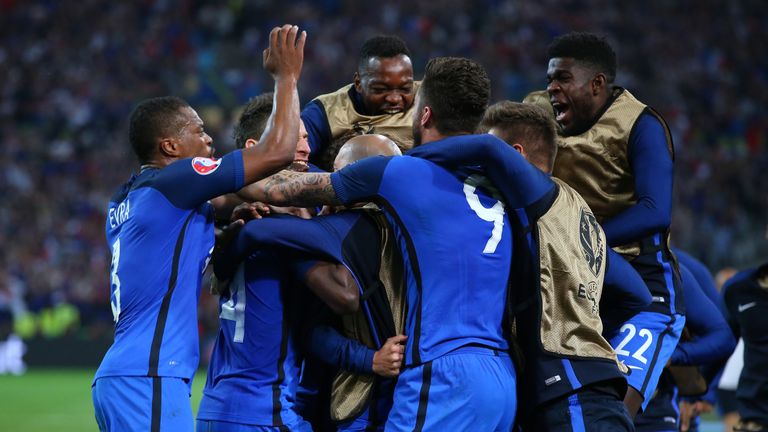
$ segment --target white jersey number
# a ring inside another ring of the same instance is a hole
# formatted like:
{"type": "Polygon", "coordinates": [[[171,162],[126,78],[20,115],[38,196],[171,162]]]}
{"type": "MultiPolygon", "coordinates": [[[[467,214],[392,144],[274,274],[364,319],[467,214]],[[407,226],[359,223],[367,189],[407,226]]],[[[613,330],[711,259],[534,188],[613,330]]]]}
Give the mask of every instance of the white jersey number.
{"type": "Polygon", "coordinates": [[[112,253],[111,270],[110,275],[112,292],[110,301],[114,322],[118,322],[121,309],[121,302],[120,295],[121,283],[118,275],[118,271],[120,256],[120,240],[119,238],[112,244],[112,253]]]}
{"type": "Polygon", "coordinates": [[[488,240],[483,251],[484,254],[491,254],[495,252],[501,239],[503,231],[505,209],[501,201],[497,201],[492,207],[488,208],[482,204],[476,192],[477,186],[482,185],[486,186],[487,182],[484,177],[476,175],[470,175],[464,182],[463,190],[467,201],[470,207],[482,221],[493,222],[493,227],[490,238],[488,240]]]}
{"type": "Polygon", "coordinates": [[[621,326],[620,333],[628,332],[624,338],[615,349],[616,355],[626,357],[630,356],[630,352],[624,349],[634,337],[637,333],[641,338],[645,339],[643,343],[631,356],[644,364],[647,364],[647,359],[643,355],[651,345],[653,340],[653,335],[648,329],[642,328],[638,332],[634,324],[628,323],[621,326]]]}
{"type": "Polygon", "coordinates": [[[230,299],[221,305],[220,319],[235,321],[234,343],[243,343],[244,339],[244,327],[246,300],[244,274],[243,265],[241,264],[237,271],[235,276],[231,282],[230,289],[230,299]]]}

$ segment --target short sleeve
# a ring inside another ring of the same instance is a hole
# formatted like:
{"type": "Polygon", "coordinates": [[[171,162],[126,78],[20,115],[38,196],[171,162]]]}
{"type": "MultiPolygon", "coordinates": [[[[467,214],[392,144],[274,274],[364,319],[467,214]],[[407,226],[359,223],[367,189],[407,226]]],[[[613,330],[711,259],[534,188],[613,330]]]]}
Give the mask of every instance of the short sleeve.
{"type": "MultiPolygon", "coordinates": [[[[363,201],[371,201],[378,196],[378,192],[384,179],[386,168],[392,157],[376,156],[361,160],[342,169],[332,174],[331,175],[331,182],[337,197],[342,203],[347,204],[363,201]]],[[[401,181],[406,181],[406,179],[401,179],[401,181]]]]}
{"type": "Polygon", "coordinates": [[[221,195],[239,190],[244,185],[244,171],[242,154],[240,150],[236,150],[219,159],[200,157],[179,160],[160,170],[154,181],[153,187],[160,191],[176,207],[187,209],[194,208],[211,199],[221,195]]]}

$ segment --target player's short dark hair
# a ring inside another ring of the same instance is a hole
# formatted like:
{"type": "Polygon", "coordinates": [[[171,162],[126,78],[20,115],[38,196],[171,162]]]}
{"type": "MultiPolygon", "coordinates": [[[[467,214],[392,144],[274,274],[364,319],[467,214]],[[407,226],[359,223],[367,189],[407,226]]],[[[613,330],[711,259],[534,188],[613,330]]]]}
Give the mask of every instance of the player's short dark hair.
{"type": "Polygon", "coordinates": [[[487,132],[492,128],[498,129],[503,140],[510,144],[519,143],[524,147],[529,158],[534,163],[548,166],[551,172],[557,152],[556,138],[557,134],[555,122],[552,115],[539,106],[533,104],[502,101],[492,105],[487,109],[480,126],[479,132],[487,132]]]}
{"type": "Polygon", "coordinates": [[[586,63],[606,75],[609,83],[612,83],[615,79],[617,67],[617,59],[616,54],[606,39],[606,38],[591,33],[579,32],[572,32],[558,37],[552,41],[548,48],[547,54],[549,59],[558,57],[563,58],[570,57],[581,63],[586,63]]]}
{"type": "Polygon", "coordinates": [[[133,109],[129,121],[129,140],[138,159],[141,164],[148,162],[154,155],[157,149],[157,140],[176,135],[182,129],[184,118],[180,110],[190,106],[185,100],[174,96],[164,96],[144,100],[133,109]]]}
{"type": "Polygon", "coordinates": [[[374,57],[385,58],[391,58],[400,55],[411,56],[409,49],[403,40],[398,37],[389,35],[378,35],[365,41],[361,48],[358,67],[361,72],[366,66],[369,59],[374,57]]]}
{"type": "Polygon", "coordinates": [[[438,131],[445,135],[455,133],[474,133],[480,122],[489,103],[490,91],[490,80],[484,68],[479,64],[467,58],[447,57],[438,57],[430,60],[426,66],[425,74],[419,90],[420,107],[429,106],[433,113],[433,120],[438,131]]]}
{"type": "Polygon", "coordinates": [[[273,108],[273,100],[274,94],[270,92],[259,95],[252,98],[245,105],[237,123],[234,128],[233,133],[233,137],[236,148],[241,149],[245,147],[245,142],[249,139],[253,139],[258,140],[264,132],[268,120],[273,108]]]}

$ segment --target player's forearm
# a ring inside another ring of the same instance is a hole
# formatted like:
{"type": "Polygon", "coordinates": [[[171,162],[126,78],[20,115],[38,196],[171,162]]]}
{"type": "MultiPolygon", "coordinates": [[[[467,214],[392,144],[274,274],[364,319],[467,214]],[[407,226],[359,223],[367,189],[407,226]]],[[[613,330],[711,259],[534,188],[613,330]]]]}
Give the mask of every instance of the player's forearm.
{"type": "Polygon", "coordinates": [[[668,229],[671,222],[671,207],[663,206],[667,209],[660,208],[656,202],[650,199],[644,199],[615,217],[605,221],[602,225],[609,246],[613,247],[639,240],[650,235],[664,232],[668,229]]]}
{"type": "Polygon", "coordinates": [[[466,141],[460,137],[422,146],[410,151],[409,155],[423,158],[442,166],[450,168],[460,166],[480,166],[486,173],[491,182],[500,192],[508,206],[512,208],[522,208],[534,204],[554,188],[553,182],[544,174],[530,164],[516,151],[502,141],[490,136],[478,136],[466,141]]]}
{"type": "Polygon", "coordinates": [[[305,343],[309,352],[315,357],[332,366],[345,370],[358,373],[372,373],[373,358],[375,351],[356,341],[343,336],[331,326],[322,325],[314,327],[310,330],[305,343]]]}
{"type": "Polygon", "coordinates": [[[299,135],[299,97],[296,85],[296,79],[292,77],[277,77],[275,84],[275,89],[273,109],[266,126],[265,131],[259,140],[259,144],[243,151],[246,170],[244,179],[247,184],[274,173],[290,164],[294,156],[299,135]],[[248,167],[258,167],[249,170],[248,167]]]}
{"type": "Polygon", "coordinates": [[[266,179],[253,189],[248,197],[258,197],[256,200],[276,205],[287,206],[310,207],[324,205],[340,205],[341,202],[336,195],[328,173],[301,173],[290,171],[283,171],[266,179]]]}
{"type": "Polygon", "coordinates": [[[680,342],[676,348],[671,358],[672,364],[679,365],[702,365],[717,362],[729,356],[733,351],[736,345],[736,340],[724,323],[705,335],[689,342],[680,342]]]}

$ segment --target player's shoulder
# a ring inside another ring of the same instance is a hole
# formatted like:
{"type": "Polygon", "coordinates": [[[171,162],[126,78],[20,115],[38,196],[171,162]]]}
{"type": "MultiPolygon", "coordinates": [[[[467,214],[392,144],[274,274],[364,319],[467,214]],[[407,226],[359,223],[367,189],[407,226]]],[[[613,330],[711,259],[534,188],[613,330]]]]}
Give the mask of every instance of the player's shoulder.
{"type": "Polygon", "coordinates": [[[307,106],[312,103],[320,104],[320,106],[325,106],[329,103],[335,100],[341,99],[350,98],[349,94],[354,84],[348,84],[343,86],[335,91],[328,93],[322,94],[315,97],[307,106]]]}
{"type": "Polygon", "coordinates": [[[722,288],[723,296],[727,298],[745,289],[747,289],[752,285],[753,281],[752,279],[756,272],[756,268],[750,268],[738,272],[725,283],[722,288]]]}
{"type": "Polygon", "coordinates": [[[129,180],[118,187],[111,196],[109,201],[110,205],[118,203],[124,201],[127,196],[132,189],[135,184],[137,180],[137,175],[133,174],[129,180]]]}
{"type": "Polygon", "coordinates": [[[186,158],[175,161],[163,168],[155,170],[151,175],[147,177],[146,185],[161,186],[166,186],[170,185],[175,186],[186,187],[190,178],[196,180],[208,178],[213,180],[216,176],[214,175],[227,161],[237,156],[241,153],[237,150],[228,154],[221,158],[199,157],[186,158]]]}

